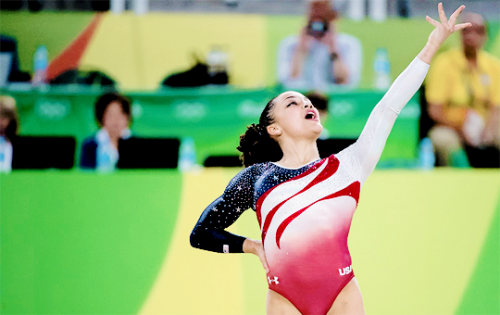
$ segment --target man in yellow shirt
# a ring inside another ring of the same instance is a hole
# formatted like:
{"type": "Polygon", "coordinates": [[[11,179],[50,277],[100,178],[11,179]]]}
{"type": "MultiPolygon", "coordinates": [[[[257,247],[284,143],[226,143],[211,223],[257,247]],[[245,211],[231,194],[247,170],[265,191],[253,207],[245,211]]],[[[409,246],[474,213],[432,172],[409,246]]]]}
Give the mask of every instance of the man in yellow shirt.
{"type": "MultiPolygon", "coordinates": [[[[426,94],[429,116],[434,121],[434,125],[428,134],[432,141],[435,149],[439,165],[445,165],[461,167],[468,166],[468,160],[464,148],[470,148],[477,151],[492,152],[495,156],[500,148],[499,114],[500,104],[500,60],[481,50],[487,38],[487,29],[485,21],[481,15],[473,13],[468,13],[463,17],[463,22],[471,22],[472,26],[461,31],[462,50],[455,49],[441,54],[431,65],[426,84],[426,94]]],[[[478,165],[471,164],[475,166],[481,166],[481,160],[478,165]]]]}

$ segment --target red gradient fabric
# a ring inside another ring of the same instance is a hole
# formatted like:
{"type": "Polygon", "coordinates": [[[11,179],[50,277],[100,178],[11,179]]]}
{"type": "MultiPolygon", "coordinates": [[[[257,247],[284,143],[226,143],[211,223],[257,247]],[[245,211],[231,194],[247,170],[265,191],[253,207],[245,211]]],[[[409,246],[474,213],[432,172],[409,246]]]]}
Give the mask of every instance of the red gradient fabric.
{"type": "Polygon", "coordinates": [[[303,314],[326,314],[339,293],[354,276],[347,240],[352,219],[359,200],[361,184],[354,175],[349,163],[338,159],[334,154],[312,166],[311,170],[275,186],[259,198],[256,209],[260,218],[262,238],[269,267],[267,278],[269,288],[286,298],[303,314]]]}

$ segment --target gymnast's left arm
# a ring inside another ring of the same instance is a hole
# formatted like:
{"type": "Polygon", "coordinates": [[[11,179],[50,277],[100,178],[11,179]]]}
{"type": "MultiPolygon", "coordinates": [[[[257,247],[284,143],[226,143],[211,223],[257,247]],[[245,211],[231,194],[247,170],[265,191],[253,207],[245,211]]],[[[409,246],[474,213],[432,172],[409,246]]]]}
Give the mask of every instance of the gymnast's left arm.
{"type": "Polygon", "coordinates": [[[397,117],[403,108],[420,87],[427,73],[432,58],[444,41],[454,32],[469,26],[471,23],[455,24],[456,19],[466,6],[461,6],[447,19],[441,3],[439,3],[438,8],[441,24],[428,16],[426,18],[429,23],[436,27],[431,33],[425,46],[417,56],[409,65],[398,77],[384,96],[372,111],[364,128],[356,143],[339,154],[339,159],[343,155],[349,155],[352,168],[357,170],[359,179],[363,183],[375,167],[381,155],[387,139],[397,117]]]}

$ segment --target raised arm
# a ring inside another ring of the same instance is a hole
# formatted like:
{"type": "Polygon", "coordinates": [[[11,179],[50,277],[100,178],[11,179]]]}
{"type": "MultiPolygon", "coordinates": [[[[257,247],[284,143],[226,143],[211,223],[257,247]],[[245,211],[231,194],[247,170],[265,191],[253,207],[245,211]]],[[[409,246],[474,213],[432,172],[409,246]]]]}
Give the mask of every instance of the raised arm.
{"type": "Polygon", "coordinates": [[[401,73],[381,100],[374,108],[357,142],[345,150],[339,153],[338,157],[352,164],[352,169],[357,171],[359,180],[363,183],[375,167],[379,159],[391,130],[397,117],[403,108],[418,89],[422,83],[427,73],[431,61],[434,55],[444,41],[454,32],[471,25],[470,23],[466,23],[455,25],[456,19],[466,6],[460,6],[451,16],[449,20],[447,19],[443,9],[442,3],[439,3],[438,8],[441,24],[428,16],[426,18],[429,23],[436,27],[431,33],[425,46],[417,56],[403,72],[401,73]]]}

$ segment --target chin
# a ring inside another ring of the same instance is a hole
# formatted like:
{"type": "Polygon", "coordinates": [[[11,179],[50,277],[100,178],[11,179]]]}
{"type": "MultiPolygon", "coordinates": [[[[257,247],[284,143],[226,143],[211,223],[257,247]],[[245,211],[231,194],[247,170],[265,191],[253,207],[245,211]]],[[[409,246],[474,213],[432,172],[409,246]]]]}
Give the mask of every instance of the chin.
{"type": "Polygon", "coordinates": [[[320,124],[318,124],[313,130],[316,134],[317,132],[318,138],[319,136],[322,132],[323,130],[323,126],[320,124]]]}

